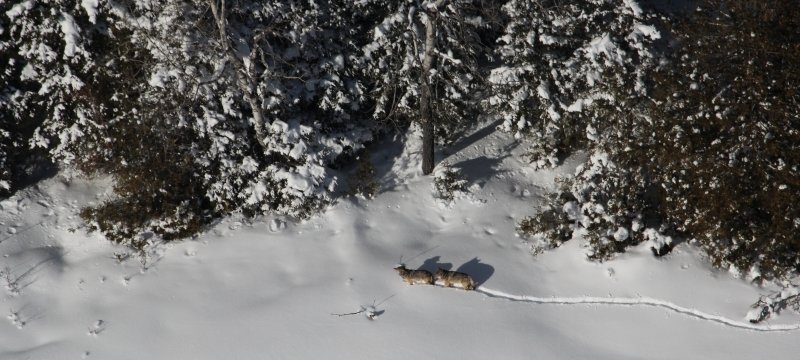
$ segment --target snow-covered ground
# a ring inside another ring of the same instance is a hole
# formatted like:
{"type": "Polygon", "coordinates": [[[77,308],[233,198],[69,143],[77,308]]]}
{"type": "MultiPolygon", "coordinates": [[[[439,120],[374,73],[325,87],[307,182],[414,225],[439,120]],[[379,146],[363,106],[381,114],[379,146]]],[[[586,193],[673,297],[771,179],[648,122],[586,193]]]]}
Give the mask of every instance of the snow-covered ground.
{"type": "Polygon", "coordinates": [[[555,177],[575,168],[577,158],[554,171],[531,171],[524,166],[524,147],[503,134],[483,130],[453,146],[444,160],[465,174],[472,191],[447,207],[432,197],[431,178],[418,175],[419,161],[413,140],[406,151],[394,141],[373,152],[383,187],[374,200],[342,199],[324,213],[300,224],[278,218],[228,218],[197,238],[158,246],[144,264],[136,257],[120,262],[114,254],[125,252],[96,234],[86,234],[76,213],[82,206],[107,198],[108,182],[55,177],[0,203],[0,313],[0,359],[622,359],[789,359],[798,356],[800,331],[791,330],[800,320],[791,310],[755,328],[744,319],[751,303],[768,290],[755,287],[729,273],[711,269],[695,248],[683,243],[665,258],[655,259],[645,245],[604,263],[588,262],[578,241],[533,257],[527,244],[515,235],[515,223],[533,212],[555,177]],[[476,292],[404,283],[392,268],[399,262],[433,271],[439,266],[472,274],[478,285],[476,292]]]}

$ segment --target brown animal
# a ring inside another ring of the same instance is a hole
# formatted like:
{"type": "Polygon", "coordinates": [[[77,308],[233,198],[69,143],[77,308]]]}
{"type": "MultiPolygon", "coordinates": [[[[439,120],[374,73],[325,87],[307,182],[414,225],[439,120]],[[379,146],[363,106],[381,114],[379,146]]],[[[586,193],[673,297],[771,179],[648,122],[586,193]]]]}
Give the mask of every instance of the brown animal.
{"type": "Polygon", "coordinates": [[[475,290],[474,282],[470,276],[464,273],[454,271],[450,271],[440,268],[438,268],[435,274],[437,280],[442,282],[443,287],[454,287],[452,286],[460,287],[466,290],[475,290]]]}
{"type": "Polygon", "coordinates": [[[404,265],[400,265],[394,268],[399,274],[403,279],[406,282],[410,285],[418,284],[427,284],[431,285],[434,284],[433,276],[429,271],[423,270],[415,270],[407,269],[404,265]]]}

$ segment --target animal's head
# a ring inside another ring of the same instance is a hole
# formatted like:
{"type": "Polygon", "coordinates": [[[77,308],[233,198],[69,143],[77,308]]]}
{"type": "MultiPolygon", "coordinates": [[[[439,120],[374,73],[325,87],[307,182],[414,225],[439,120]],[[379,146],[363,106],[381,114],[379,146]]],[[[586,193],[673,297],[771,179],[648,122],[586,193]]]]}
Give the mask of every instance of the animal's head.
{"type": "Polygon", "coordinates": [[[401,264],[397,266],[393,269],[395,270],[399,273],[404,273],[408,271],[404,264],[401,264]]]}
{"type": "Polygon", "coordinates": [[[446,274],[447,272],[447,270],[443,269],[440,267],[438,267],[435,273],[437,276],[441,276],[446,274]]]}

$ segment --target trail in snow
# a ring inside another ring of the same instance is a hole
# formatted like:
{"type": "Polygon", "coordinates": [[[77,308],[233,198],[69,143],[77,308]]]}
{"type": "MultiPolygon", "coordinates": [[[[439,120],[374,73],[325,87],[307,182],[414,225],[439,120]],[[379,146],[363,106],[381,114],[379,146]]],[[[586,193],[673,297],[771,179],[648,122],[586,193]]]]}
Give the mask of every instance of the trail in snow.
{"type": "Polygon", "coordinates": [[[800,324],[774,325],[757,325],[745,322],[733,320],[722,316],[706,313],[699,310],[685,307],[659,299],[644,297],[631,298],[601,297],[552,297],[548,298],[524,295],[515,295],[484,287],[481,287],[474,290],[490,297],[504,299],[513,301],[543,304],[570,305],[586,304],[609,305],[636,306],[647,306],[664,308],[678,313],[699,319],[718,323],[732,327],[750,330],[766,332],[787,331],[800,330],[800,324]]]}

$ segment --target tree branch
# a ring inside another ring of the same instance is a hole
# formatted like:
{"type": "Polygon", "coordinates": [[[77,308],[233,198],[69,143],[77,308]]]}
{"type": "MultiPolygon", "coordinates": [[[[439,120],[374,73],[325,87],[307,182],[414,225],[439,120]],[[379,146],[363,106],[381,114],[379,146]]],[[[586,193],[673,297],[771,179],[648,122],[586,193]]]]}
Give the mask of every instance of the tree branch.
{"type": "MultiPolygon", "coordinates": [[[[242,59],[237,55],[229,36],[227,28],[225,0],[214,0],[207,0],[217,25],[218,30],[219,40],[224,49],[229,62],[233,65],[236,78],[236,83],[242,93],[245,100],[250,106],[253,116],[253,128],[256,134],[257,141],[261,147],[262,151],[266,151],[267,145],[265,141],[266,135],[264,128],[264,120],[263,111],[255,95],[255,85],[253,80],[252,67],[249,70],[242,59]]],[[[251,54],[248,55],[248,60],[256,50],[251,49],[251,54]]],[[[264,35],[259,34],[257,39],[264,35]]],[[[254,42],[253,47],[258,46],[254,42]]]]}

